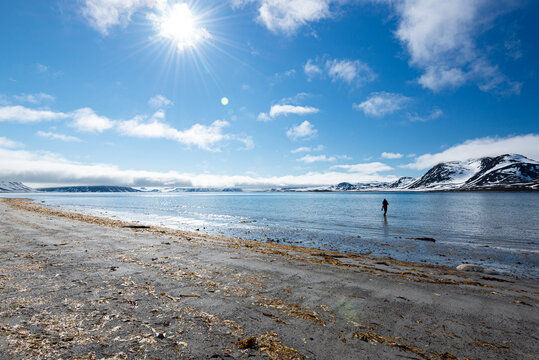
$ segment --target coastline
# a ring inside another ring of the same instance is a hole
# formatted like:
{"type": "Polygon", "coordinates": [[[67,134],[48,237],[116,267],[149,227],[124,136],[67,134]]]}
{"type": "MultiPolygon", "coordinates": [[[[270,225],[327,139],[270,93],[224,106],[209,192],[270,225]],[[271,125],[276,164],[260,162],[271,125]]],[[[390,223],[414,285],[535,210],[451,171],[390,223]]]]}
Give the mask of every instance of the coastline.
{"type": "Polygon", "coordinates": [[[408,356],[415,358],[532,358],[539,350],[535,334],[539,321],[536,309],[539,299],[539,286],[536,281],[462,272],[445,267],[286,245],[180,231],[161,227],[133,228],[133,223],[56,210],[18,198],[5,198],[0,201],[2,253],[0,292],[0,354],[14,358],[44,358],[49,354],[75,359],[161,357],[241,358],[250,356],[280,359],[321,358],[368,358],[408,356]]]}

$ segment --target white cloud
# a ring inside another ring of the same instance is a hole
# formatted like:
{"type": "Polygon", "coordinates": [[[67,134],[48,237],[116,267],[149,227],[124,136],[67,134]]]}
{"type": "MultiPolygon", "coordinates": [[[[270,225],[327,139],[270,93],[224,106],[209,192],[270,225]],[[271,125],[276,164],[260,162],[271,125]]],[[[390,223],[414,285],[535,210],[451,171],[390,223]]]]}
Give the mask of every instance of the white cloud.
{"type": "Polygon", "coordinates": [[[439,109],[433,109],[429,115],[425,116],[420,116],[417,114],[408,114],[408,117],[410,121],[415,122],[425,122],[436,119],[442,116],[443,116],[443,111],[439,109]]]}
{"type": "Polygon", "coordinates": [[[73,120],[70,125],[79,131],[86,132],[102,132],[109,129],[113,127],[115,123],[111,120],[106,117],[97,115],[91,108],[82,108],[77,110],[76,110],[70,114],[73,120]]]}
{"type": "Polygon", "coordinates": [[[319,145],[315,147],[300,147],[295,149],[291,151],[291,153],[310,152],[320,151],[324,150],[325,147],[323,145],[319,145]]]}
{"type": "Polygon", "coordinates": [[[407,168],[422,170],[429,168],[442,162],[453,161],[460,161],[488,156],[496,156],[504,154],[519,154],[535,160],[539,160],[539,134],[526,134],[528,135],[512,136],[504,138],[488,137],[468,140],[461,144],[453,146],[440,153],[432,154],[425,154],[416,158],[414,162],[403,166],[407,168]]]}
{"type": "Polygon", "coordinates": [[[304,71],[305,73],[308,77],[310,79],[315,76],[323,74],[322,70],[318,64],[314,63],[314,60],[311,59],[310,58],[304,66],[304,71]]]}
{"type": "Polygon", "coordinates": [[[258,115],[257,120],[266,122],[271,120],[279,116],[285,116],[290,114],[301,115],[305,115],[318,113],[320,110],[314,107],[308,106],[283,105],[276,104],[270,107],[269,115],[266,113],[261,113],[258,115]]]}
{"type": "Polygon", "coordinates": [[[477,39],[482,33],[490,28],[496,18],[513,7],[516,2],[501,2],[495,3],[485,0],[462,0],[442,1],[420,0],[402,0],[393,3],[400,18],[396,36],[408,50],[411,65],[418,67],[424,72],[418,81],[423,87],[436,91],[448,88],[454,88],[459,87],[470,81],[476,81],[482,91],[489,91],[518,93],[521,84],[510,80],[495,66],[490,64],[486,57],[486,50],[478,49],[477,39]]]}
{"type": "Polygon", "coordinates": [[[262,113],[264,112],[260,113],[259,113],[256,120],[266,122],[271,121],[271,120],[270,116],[266,113],[262,113]]]}
{"type": "Polygon", "coordinates": [[[296,70],[295,69],[292,69],[285,71],[284,74],[286,77],[290,77],[296,74],[296,70]]]}
{"type": "Polygon", "coordinates": [[[306,163],[323,162],[332,162],[337,160],[338,159],[334,156],[329,157],[325,155],[312,155],[308,154],[298,159],[297,160],[297,161],[306,163]]]}
{"type": "Polygon", "coordinates": [[[83,16],[88,20],[89,24],[103,35],[108,35],[111,27],[118,25],[125,26],[130,20],[132,15],[141,8],[158,2],[157,0],[85,0],[82,10],[83,16]]]}
{"type": "Polygon", "coordinates": [[[0,108],[0,122],[5,121],[11,121],[25,123],[37,122],[55,120],[64,119],[70,116],[69,115],[61,112],[55,112],[48,110],[37,110],[31,109],[21,106],[4,106],[0,108]]]}
{"type": "Polygon", "coordinates": [[[39,104],[43,102],[55,101],[55,97],[51,95],[45,93],[27,94],[23,94],[25,93],[22,94],[13,96],[15,99],[21,102],[25,102],[33,104],[39,104]]]}
{"type": "Polygon", "coordinates": [[[319,112],[319,109],[309,106],[305,106],[283,105],[273,105],[270,109],[269,115],[273,118],[278,116],[291,114],[302,115],[314,114],[319,112]]]}
{"type": "Polygon", "coordinates": [[[316,136],[317,132],[318,132],[314,127],[309,121],[305,121],[300,124],[295,126],[294,126],[288,130],[286,134],[290,139],[295,140],[302,138],[307,139],[316,136]]]}
{"type": "Polygon", "coordinates": [[[332,81],[340,80],[349,83],[356,82],[359,86],[372,81],[377,77],[368,65],[358,60],[353,60],[353,61],[344,59],[342,60],[334,59],[326,61],[326,69],[332,81]]]}
{"type": "Polygon", "coordinates": [[[67,135],[50,132],[47,132],[39,131],[35,134],[41,137],[47,138],[55,140],[58,140],[66,142],[82,142],[82,140],[81,139],[74,136],[67,135]]]}
{"type": "Polygon", "coordinates": [[[398,178],[393,175],[381,176],[375,172],[373,168],[365,168],[360,172],[340,172],[336,171],[324,172],[310,172],[298,175],[289,175],[274,177],[265,177],[207,174],[180,173],[175,171],[162,172],[148,171],[124,170],[110,164],[87,164],[70,161],[59,155],[43,152],[34,152],[19,150],[0,149],[0,178],[9,180],[43,184],[51,183],[58,184],[100,185],[104,184],[134,186],[185,186],[208,187],[231,187],[235,186],[263,188],[281,186],[303,186],[336,184],[344,181],[352,183],[380,181],[392,181],[398,178]]]}
{"type": "Polygon", "coordinates": [[[464,73],[462,69],[458,68],[447,68],[432,66],[428,66],[425,70],[424,74],[418,79],[419,84],[426,88],[427,88],[436,92],[441,90],[445,88],[456,88],[461,86],[468,81],[468,75],[464,73]]]}
{"type": "Polygon", "coordinates": [[[403,155],[399,153],[383,152],[381,155],[382,158],[387,159],[399,159],[403,157],[403,155]]]}
{"type": "Polygon", "coordinates": [[[388,171],[393,170],[393,168],[384,163],[376,162],[372,162],[370,163],[362,163],[351,165],[336,165],[332,167],[335,168],[344,169],[350,172],[356,173],[369,174],[374,174],[380,172],[388,171]]]}
{"type": "Polygon", "coordinates": [[[247,150],[253,147],[252,139],[224,133],[223,129],[230,125],[227,121],[219,120],[215,121],[208,126],[199,124],[196,124],[186,130],[180,131],[161,121],[164,116],[163,112],[157,112],[148,122],[144,122],[144,118],[139,116],[131,120],[119,122],[117,125],[118,131],[122,134],[127,136],[143,138],[162,138],[172,140],[188,146],[193,145],[205,150],[215,151],[219,151],[217,144],[225,140],[236,140],[241,141],[245,146],[247,150]]]}
{"type": "Polygon", "coordinates": [[[275,33],[283,33],[289,35],[294,33],[301,27],[311,22],[315,22],[331,16],[331,5],[341,2],[337,0],[232,0],[233,5],[238,6],[243,6],[249,3],[255,3],[258,8],[258,20],[271,31],[275,33]]]}
{"type": "Polygon", "coordinates": [[[339,59],[330,59],[324,60],[319,58],[315,60],[311,59],[310,58],[304,66],[304,71],[310,81],[314,76],[328,76],[333,82],[340,81],[358,86],[362,86],[369,82],[373,81],[377,76],[371,68],[365,63],[359,60],[339,59]]]}
{"type": "Polygon", "coordinates": [[[173,102],[165,97],[165,96],[158,94],[153,97],[149,99],[148,104],[153,107],[157,108],[161,108],[169,106],[173,104],[173,102]]]}
{"type": "Polygon", "coordinates": [[[359,104],[354,104],[352,108],[363,111],[367,115],[380,117],[381,116],[393,113],[403,108],[411,99],[405,96],[398,94],[383,92],[376,93],[372,93],[368,99],[363,102],[359,104]]]}
{"type": "Polygon", "coordinates": [[[5,137],[0,137],[0,148],[10,148],[14,149],[15,148],[19,148],[24,147],[24,144],[11,140],[5,137]]]}
{"type": "MultiPolygon", "coordinates": [[[[254,146],[252,138],[245,135],[227,134],[223,132],[224,127],[230,126],[228,122],[219,120],[215,121],[209,126],[197,124],[188,129],[181,131],[171,127],[162,121],[165,117],[165,113],[162,109],[154,113],[149,120],[144,116],[137,116],[127,121],[115,121],[103,116],[96,114],[92,108],[82,108],[69,113],[56,112],[45,110],[35,110],[20,106],[5,106],[0,108],[0,121],[15,121],[25,123],[61,119],[71,119],[69,125],[79,131],[100,133],[113,128],[123,135],[142,138],[162,138],[176,141],[189,146],[194,145],[202,149],[214,151],[220,151],[216,144],[228,140],[236,140],[244,145],[243,150],[251,150],[254,146]]],[[[41,132],[39,136],[66,141],[76,141],[81,139],[65,135],[41,132]]]]}

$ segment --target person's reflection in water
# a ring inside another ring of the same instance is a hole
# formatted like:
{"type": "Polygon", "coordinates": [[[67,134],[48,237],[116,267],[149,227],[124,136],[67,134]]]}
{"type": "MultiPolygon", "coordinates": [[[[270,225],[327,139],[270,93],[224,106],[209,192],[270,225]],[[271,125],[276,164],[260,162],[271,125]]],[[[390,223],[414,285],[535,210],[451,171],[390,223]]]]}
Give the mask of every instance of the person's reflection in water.
{"type": "Polygon", "coordinates": [[[383,219],[383,227],[384,237],[387,238],[389,237],[389,232],[388,221],[386,216],[384,216],[383,219]]]}

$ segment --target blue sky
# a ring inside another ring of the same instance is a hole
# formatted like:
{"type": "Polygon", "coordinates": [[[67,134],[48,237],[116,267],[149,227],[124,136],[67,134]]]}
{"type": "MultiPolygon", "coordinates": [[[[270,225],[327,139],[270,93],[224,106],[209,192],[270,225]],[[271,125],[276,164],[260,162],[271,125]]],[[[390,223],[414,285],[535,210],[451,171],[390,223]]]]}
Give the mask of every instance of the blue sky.
{"type": "Polygon", "coordinates": [[[0,179],[37,184],[113,184],[143,186],[227,186],[260,187],[332,184],[340,182],[390,181],[401,176],[419,176],[438,162],[517,152],[539,160],[539,126],[537,106],[539,46],[537,42],[539,1],[456,0],[447,2],[420,0],[262,0],[193,1],[139,0],[26,0],[0,3],[0,179]]]}

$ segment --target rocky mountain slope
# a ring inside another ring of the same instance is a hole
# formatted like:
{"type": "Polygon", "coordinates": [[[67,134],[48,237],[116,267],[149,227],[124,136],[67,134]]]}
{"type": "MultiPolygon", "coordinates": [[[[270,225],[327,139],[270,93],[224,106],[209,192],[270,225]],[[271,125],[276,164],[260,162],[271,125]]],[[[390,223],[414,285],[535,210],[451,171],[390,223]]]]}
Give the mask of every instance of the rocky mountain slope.
{"type": "Polygon", "coordinates": [[[14,182],[0,181],[0,193],[20,193],[31,192],[35,191],[35,190],[25,185],[20,182],[14,182]]]}
{"type": "Polygon", "coordinates": [[[433,167],[421,177],[404,187],[404,189],[411,190],[455,190],[459,191],[472,190],[539,190],[539,162],[527,158],[521,155],[512,155],[507,154],[494,157],[488,157],[458,162],[457,161],[441,163],[433,167]]]}

